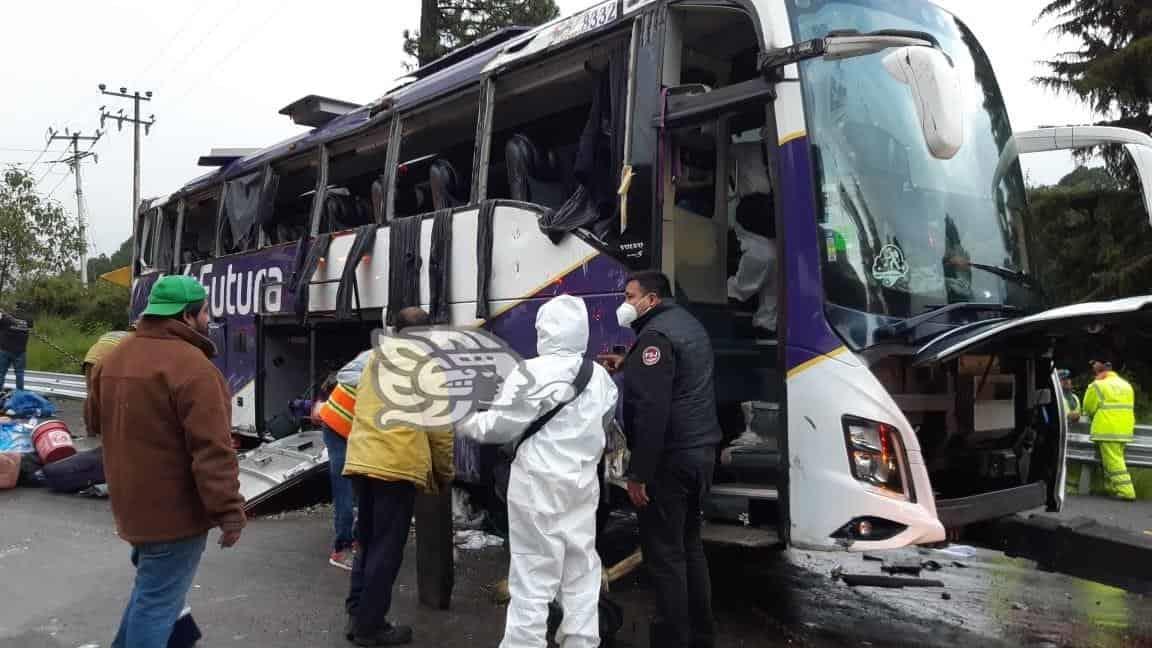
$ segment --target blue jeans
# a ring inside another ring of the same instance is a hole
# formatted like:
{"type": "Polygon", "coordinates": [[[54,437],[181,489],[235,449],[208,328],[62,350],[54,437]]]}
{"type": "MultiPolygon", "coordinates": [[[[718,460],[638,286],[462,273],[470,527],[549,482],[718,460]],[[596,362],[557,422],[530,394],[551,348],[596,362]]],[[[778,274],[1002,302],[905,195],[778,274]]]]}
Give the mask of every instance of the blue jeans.
{"type": "Polygon", "coordinates": [[[187,594],[191,587],[207,542],[207,534],[178,541],[133,545],[131,560],[136,569],[135,583],[119,628],[110,648],[166,648],[175,623],[184,607],[187,594]]]}
{"type": "Polygon", "coordinates": [[[15,384],[17,390],[24,390],[24,384],[26,360],[26,353],[15,354],[4,351],[0,351],[0,388],[3,387],[9,367],[13,367],[15,374],[15,384]]]}
{"type": "Polygon", "coordinates": [[[355,497],[351,480],[342,475],[345,463],[348,441],[326,426],[322,426],[325,444],[328,450],[330,483],[333,501],[335,530],[334,551],[342,551],[352,546],[354,539],[354,513],[355,497]]]}

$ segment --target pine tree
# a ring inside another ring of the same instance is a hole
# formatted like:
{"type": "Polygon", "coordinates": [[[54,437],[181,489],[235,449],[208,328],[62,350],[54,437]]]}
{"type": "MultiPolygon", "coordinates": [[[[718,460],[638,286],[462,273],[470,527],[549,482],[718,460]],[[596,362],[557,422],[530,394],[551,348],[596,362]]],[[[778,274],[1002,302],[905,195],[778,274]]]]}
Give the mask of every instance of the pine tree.
{"type": "MultiPolygon", "coordinates": [[[[1147,133],[1152,132],[1152,3],[1147,0],[1052,0],[1041,11],[1038,20],[1055,19],[1058,23],[1050,30],[1056,34],[1073,37],[1082,41],[1079,49],[1058,55],[1055,59],[1043,62],[1050,72],[1033,80],[1048,88],[1073,94],[1085,101],[1104,119],[1101,124],[1135,129],[1147,133]]],[[[1110,171],[1119,172],[1124,168],[1125,156],[1117,149],[1104,151],[1110,171]]]]}
{"type": "Polygon", "coordinates": [[[536,26],[559,16],[559,10],[553,0],[422,0],[421,27],[419,31],[404,30],[404,52],[416,59],[418,65],[424,65],[455,49],[466,45],[506,27],[513,26],[536,26]],[[436,37],[430,37],[428,32],[433,32],[436,37]]]}

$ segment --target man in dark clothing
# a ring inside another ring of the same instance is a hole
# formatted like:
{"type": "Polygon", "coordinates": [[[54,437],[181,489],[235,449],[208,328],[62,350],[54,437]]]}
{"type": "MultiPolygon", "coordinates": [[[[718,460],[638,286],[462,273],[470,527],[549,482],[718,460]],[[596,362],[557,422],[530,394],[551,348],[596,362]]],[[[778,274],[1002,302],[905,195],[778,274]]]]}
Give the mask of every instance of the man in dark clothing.
{"type": "Polygon", "coordinates": [[[669,279],[659,271],[634,273],[625,287],[625,301],[616,312],[619,324],[633,327],[638,339],[626,356],[601,356],[609,369],[622,371],[625,426],[631,452],[627,483],[630,499],[638,509],[644,557],[654,580],[662,622],[656,630],[663,636],[652,645],[694,647],[712,647],[714,634],[708,569],[701,537],[703,501],[711,486],[716,448],[722,439],[713,395],[714,356],[707,331],[688,311],[664,300],[672,297],[669,279]]]}
{"type": "Polygon", "coordinates": [[[22,304],[16,304],[15,310],[10,312],[0,311],[0,387],[3,387],[9,367],[13,368],[15,375],[16,390],[24,390],[24,384],[26,360],[26,353],[29,337],[33,327],[33,320],[22,304]]]}

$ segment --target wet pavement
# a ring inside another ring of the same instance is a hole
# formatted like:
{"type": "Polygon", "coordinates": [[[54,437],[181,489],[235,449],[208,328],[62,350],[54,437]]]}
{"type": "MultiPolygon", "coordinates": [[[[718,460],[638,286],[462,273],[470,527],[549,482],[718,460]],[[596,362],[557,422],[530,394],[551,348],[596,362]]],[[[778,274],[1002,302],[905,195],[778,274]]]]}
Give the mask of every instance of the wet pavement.
{"type": "MultiPolygon", "coordinates": [[[[853,553],[710,551],[719,648],[797,646],[1152,646],[1152,599],[1088,581],[1037,570],[1032,563],[987,550],[949,552],[909,549],[877,555],[887,561],[935,561],[941,568],[919,576],[943,581],[943,587],[896,589],[852,588],[833,578],[835,572],[881,575],[881,563],[853,553]]],[[[108,645],[132,582],[127,546],[116,537],[107,501],[22,489],[0,493],[0,593],[0,647],[96,648],[108,645]]],[[[189,602],[204,632],[204,646],[344,646],[342,604],[349,576],[327,563],[331,508],[321,506],[252,520],[238,547],[226,551],[210,543],[189,602]]],[[[459,551],[452,610],[434,611],[417,605],[414,551],[410,544],[397,586],[393,618],[415,626],[416,646],[496,646],[502,633],[504,608],[491,602],[490,585],[505,573],[502,550],[459,551]]],[[[647,647],[648,591],[643,569],[615,584],[610,596],[624,607],[626,620],[617,646],[647,647]]],[[[1069,510],[1114,515],[1146,530],[1143,505],[1112,510],[1112,502],[1070,498],[1069,510]]]]}
{"type": "MultiPolygon", "coordinates": [[[[880,563],[856,554],[826,554],[798,551],[763,553],[728,550],[711,552],[720,647],[783,646],[1152,646],[1152,601],[1124,591],[1065,576],[1037,571],[1031,563],[983,549],[964,557],[928,550],[911,549],[880,554],[886,560],[936,560],[942,569],[920,575],[943,581],[944,587],[905,589],[851,588],[832,578],[833,570],[880,575],[880,563]]],[[[0,583],[7,594],[0,603],[0,646],[69,648],[107,646],[132,580],[127,547],[115,537],[106,501],[20,489],[0,494],[0,583]]],[[[326,552],[331,522],[329,506],[253,519],[236,549],[226,551],[210,544],[189,600],[211,646],[344,646],[342,604],[348,574],[327,565],[326,552]]],[[[394,618],[415,625],[418,646],[496,646],[502,631],[504,609],[491,602],[490,584],[504,574],[502,551],[494,549],[459,553],[452,611],[422,609],[416,602],[414,558],[411,545],[397,587],[394,618]]],[[[642,570],[614,586],[611,596],[624,607],[627,618],[619,646],[647,646],[647,591],[642,570]]]]}

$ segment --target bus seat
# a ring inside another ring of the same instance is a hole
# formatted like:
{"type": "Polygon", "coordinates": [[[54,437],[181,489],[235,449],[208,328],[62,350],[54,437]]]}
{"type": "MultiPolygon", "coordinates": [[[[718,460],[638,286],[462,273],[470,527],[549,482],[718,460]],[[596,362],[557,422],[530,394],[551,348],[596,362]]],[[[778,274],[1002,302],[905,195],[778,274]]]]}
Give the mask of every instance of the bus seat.
{"type": "Polygon", "coordinates": [[[429,171],[429,178],[432,197],[433,209],[438,210],[454,207],[464,204],[466,200],[460,200],[461,190],[459,177],[455,168],[449,160],[437,159],[431,165],[429,171]]]}
{"type": "Polygon", "coordinates": [[[519,133],[510,138],[505,148],[505,152],[511,196],[513,200],[533,203],[555,209],[563,205],[568,196],[554,151],[543,153],[525,134],[519,133]]]}

